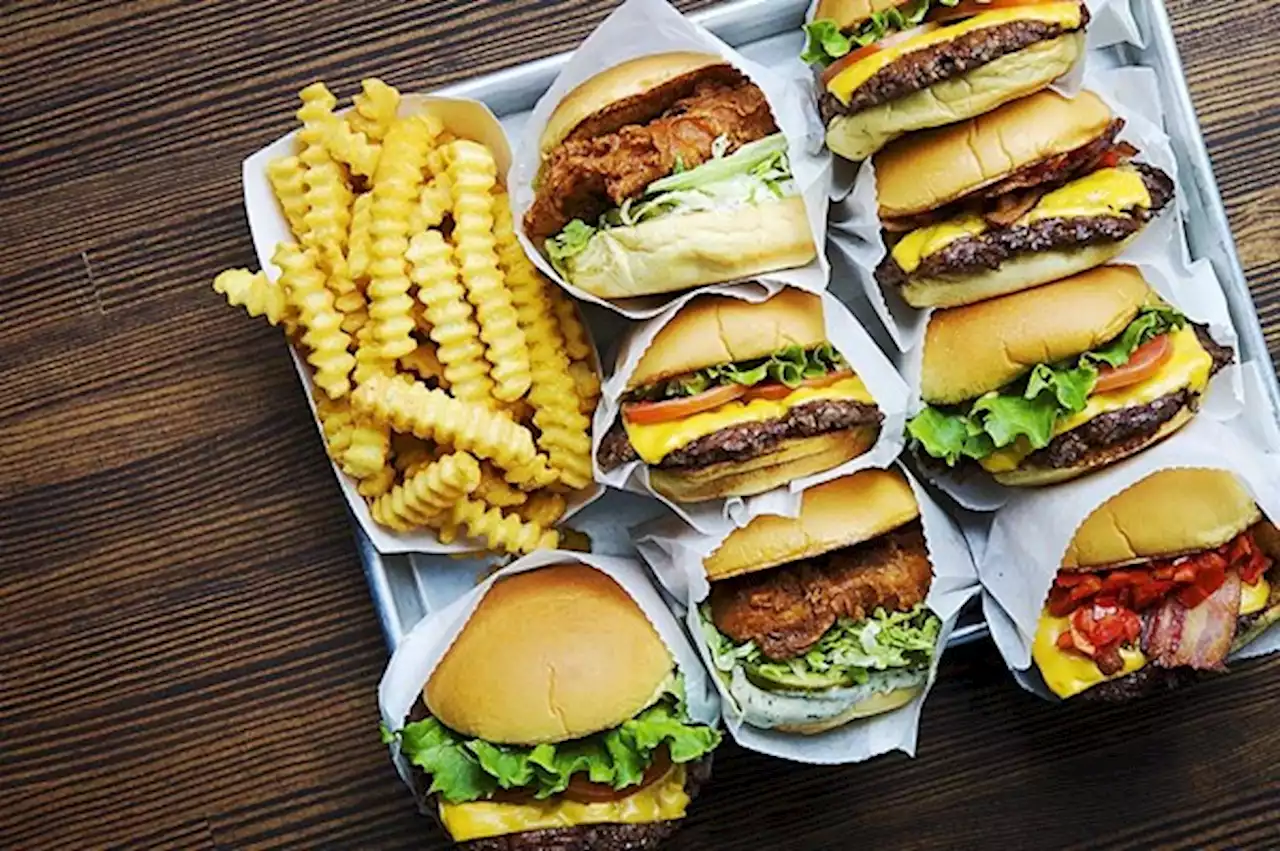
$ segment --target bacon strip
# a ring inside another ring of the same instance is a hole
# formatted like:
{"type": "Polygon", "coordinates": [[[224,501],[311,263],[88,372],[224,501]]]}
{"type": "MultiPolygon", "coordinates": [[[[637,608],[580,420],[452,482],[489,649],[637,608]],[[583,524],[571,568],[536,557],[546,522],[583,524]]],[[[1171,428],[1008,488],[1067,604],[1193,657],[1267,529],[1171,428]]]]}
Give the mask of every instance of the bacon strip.
{"type": "Polygon", "coordinates": [[[1222,670],[1237,628],[1242,584],[1237,571],[1230,570],[1224,583],[1211,596],[1195,607],[1188,609],[1173,596],[1147,617],[1142,638],[1142,651],[1159,666],[1168,668],[1182,666],[1205,670],[1222,670]]]}

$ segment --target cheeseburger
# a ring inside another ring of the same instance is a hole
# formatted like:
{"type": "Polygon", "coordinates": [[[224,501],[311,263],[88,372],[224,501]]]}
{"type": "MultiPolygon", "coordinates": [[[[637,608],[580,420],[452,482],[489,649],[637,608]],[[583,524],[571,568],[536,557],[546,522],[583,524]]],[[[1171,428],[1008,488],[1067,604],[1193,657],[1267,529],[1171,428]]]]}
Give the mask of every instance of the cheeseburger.
{"type": "Polygon", "coordinates": [[[925,333],[920,392],[927,405],[907,425],[915,449],[949,464],[976,462],[1000,483],[1013,486],[1043,485],[1067,480],[1133,455],[1177,430],[1194,415],[1211,376],[1232,360],[1233,351],[1214,342],[1204,326],[1196,325],[1157,297],[1135,267],[1107,265],[1039,288],[933,314],[925,333]]]}
{"type": "Polygon", "coordinates": [[[748,724],[798,733],[816,733],[903,706],[923,692],[942,623],[924,604],[933,578],[912,487],[899,472],[872,468],[805,491],[799,517],[760,516],[732,534],[703,562],[712,592],[701,608],[702,627],[716,668],[748,724]]]}
{"type": "Polygon", "coordinates": [[[1173,687],[1196,678],[1201,671],[1225,671],[1224,660],[1280,620],[1280,576],[1273,559],[1280,550],[1280,536],[1233,474],[1224,471],[1190,468],[1161,471],[1144,479],[1097,508],[1080,527],[1066,553],[1047,600],[1033,644],[1033,659],[1050,691],[1065,699],[1085,692],[1091,699],[1120,700],[1173,687]]]}
{"type": "Polygon", "coordinates": [[[651,488],[673,501],[685,503],[762,493],[800,477],[830,469],[868,451],[878,438],[882,414],[861,380],[827,340],[821,299],[812,294],[789,288],[758,305],[726,296],[701,296],[688,302],[655,336],[627,382],[618,419],[602,439],[596,460],[605,472],[636,460],[648,465],[651,488]]]}
{"type": "Polygon", "coordinates": [[[536,197],[524,216],[525,231],[569,283],[602,298],[615,299],[680,290],[809,263],[816,255],[805,206],[791,172],[786,137],[779,131],[763,91],[719,56],[697,53],[662,53],[624,62],[584,82],[559,102],[540,137],[541,164],[535,183],[536,197]]]}
{"type": "Polygon", "coordinates": [[[1124,123],[1095,95],[1087,91],[1072,99],[1045,90],[963,123],[915,134],[890,144],[875,157],[879,212],[891,250],[875,272],[884,287],[898,289],[909,304],[918,307],[957,306],[1039,285],[1100,265],[1117,255],[1173,197],[1173,181],[1156,167],[1131,161],[1137,150],[1115,140],[1124,123]]]}
{"type": "Polygon", "coordinates": [[[579,851],[653,848],[674,829],[710,771],[711,753],[721,739],[716,729],[690,721],[684,709],[682,681],[666,645],[633,599],[608,575],[582,565],[561,565],[519,573],[496,582],[480,603],[427,682],[419,718],[394,735],[414,770],[416,783],[452,840],[473,851],[552,848],[579,851]]]}
{"type": "Polygon", "coordinates": [[[827,144],[833,152],[852,160],[865,159],[893,139],[913,131],[949,124],[987,112],[1009,101],[1040,90],[1070,69],[1083,51],[1088,13],[1082,2],[1026,0],[819,0],[812,22],[806,26],[807,41],[801,60],[821,68],[819,108],[827,130],[827,144]]]}

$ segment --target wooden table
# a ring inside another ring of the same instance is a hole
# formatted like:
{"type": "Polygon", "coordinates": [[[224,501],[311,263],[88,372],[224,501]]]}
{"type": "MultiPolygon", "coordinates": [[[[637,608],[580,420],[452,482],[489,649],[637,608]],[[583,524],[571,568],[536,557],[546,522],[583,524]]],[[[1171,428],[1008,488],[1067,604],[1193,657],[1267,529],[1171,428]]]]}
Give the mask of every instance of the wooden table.
{"type": "MultiPolygon", "coordinates": [[[[408,92],[424,90],[574,46],[614,3],[605,0],[210,3],[157,0],[115,4],[9,0],[0,16],[0,551],[0,848],[443,848],[433,825],[417,815],[377,739],[375,689],[386,656],[340,498],[279,335],[225,307],[208,283],[222,267],[254,264],[240,194],[241,158],[291,128],[295,90],[320,77],[346,97],[360,77],[379,74],[408,92]]],[[[889,757],[847,768],[802,768],[724,748],[712,783],[672,849],[1280,847],[1280,736],[1276,735],[1280,658],[1241,666],[1229,679],[1125,708],[1055,708],[1018,690],[988,643],[949,653],[923,719],[918,758],[889,757]]],[[[1276,8],[1273,0],[1171,0],[1180,44],[1240,249],[1273,349],[1280,348],[1280,85],[1275,77],[1276,8]]]]}

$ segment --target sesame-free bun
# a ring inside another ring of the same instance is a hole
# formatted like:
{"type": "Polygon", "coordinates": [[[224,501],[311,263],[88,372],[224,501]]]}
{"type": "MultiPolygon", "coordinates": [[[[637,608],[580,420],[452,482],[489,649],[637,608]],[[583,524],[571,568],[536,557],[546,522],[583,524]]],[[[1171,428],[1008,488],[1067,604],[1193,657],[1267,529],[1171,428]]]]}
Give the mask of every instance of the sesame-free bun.
{"type": "Polygon", "coordinates": [[[865,453],[875,444],[879,434],[879,425],[865,425],[805,438],[784,439],[774,451],[742,461],[724,461],[702,467],[665,469],[656,467],[649,468],[650,485],[656,491],[674,502],[691,503],[734,496],[747,496],[762,493],[787,484],[795,479],[831,469],[865,453]]]}
{"type": "Polygon", "coordinates": [[[813,15],[814,20],[830,19],[842,30],[852,29],[870,18],[872,14],[902,5],[904,0],[819,0],[813,15]]]}
{"type": "Polygon", "coordinates": [[[1041,90],[1069,70],[1084,49],[1084,32],[1076,31],[1052,39],[1041,41],[913,93],[854,113],[835,117],[828,126],[826,136],[828,147],[836,154],[855,161],[869,157],[893,140],[910,132],[946,125],[980,115],[1011,101],[1041,90]]]}
{"type": "Polygon", "coordinates": [[[1062,560],[1063,569],[1080,570],[1097,569],[1202,551],[1222,545],[1260,520],[1262,515],[1250,494],[1232,473],[1222,470],[1202,468],[1177,468],[1158,471],[1139,481],[1096,508],[1079,527],[1062,560]]]}
{"type": "Polygon", "coordinates": [[[848,709],[836,716],[809,723],[779,725],[776,729],[782,732],[812,735],[830,730],[859,719],[886,713],[905,706],[922,693],[924,686],[909,686],[895,689],[885,693],[878,693],[850,705],[848,709]]]}
{"type": "Polygon", "coordinates": [[[628,391],[714,365],[766,357],[786,347],[795,346],[810,349],[828,341],[820,296],[793,288],[786,288],[765,301],[754,303],[728,296],[704,295],[688,301],[655,336],[627,382],[628,391]]]}
{"type": "Polygon", "coordinates": [[[810,488],[804,492],[799,517],[793,518],[771,515],[756,516],[747,526],[733,531],[704,562],[707,578],[712,581],[766,569],[867,541],[898,528],[919,516],[919,508],[912,489],[901,473],[894,470],[868,469],[810,488]]]}
{"type": "Polygon", "coordinates": [[[1118,336],[1154,294],[1135,266],[1103,266],[1054,283],[970,305],[934,312],[926,329],[921,376],[921,392],[925,402],[942,405],[961,403],[1006,385],[1040,363],[1053,363],[1088,351],[1118,336]]]}
{"type": "Polygon", "coordinates": [[[564,564],[523,572],[498,581],[491,587],[434,671],[423,692],[430,713],[460,734],[502,744],[530,745],[574,739],[618,726],[654,701],[675,664],[668,649],[637,603],[609,575],[582,565],[564,564]]]}
{"type": "Polygon", "coordinates": [[[1050,90],[1045,90],[1003,105],[995,110],[960,123],[915,133],[892,142],[874,157],[879,213],[882,218],[903,217],[928,212],[1009,176],[1020,169],[1080,148],[1102,135],[1113,119],[1113,113],[1099,97],[1086,91],[1071,99],[1050,90]]]}

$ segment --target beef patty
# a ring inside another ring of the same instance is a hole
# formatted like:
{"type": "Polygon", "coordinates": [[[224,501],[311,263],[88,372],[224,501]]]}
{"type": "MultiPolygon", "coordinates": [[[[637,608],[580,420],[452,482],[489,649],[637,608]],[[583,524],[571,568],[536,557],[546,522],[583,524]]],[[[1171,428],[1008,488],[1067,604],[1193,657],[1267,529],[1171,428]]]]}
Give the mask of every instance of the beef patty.
{"type": "MultiPolygon", "coordinates": [[[[1042,41],[1049,40],[1069,31],[1059,25],[1047,22],[1026,20],[1012,22],[967,33],[943,43],[910,52],[875,73],[852,93],[848,105],[829,92],[824,92],[818,103],[824,124],[829,124],[837,115],[851,115],[872,107],[903,97],[942,81],[959,75],[1042,41]]],[[[1088,24],[1088,11],[1081,5],[1081,28],[1088,24]]]]}
{"type": "MultiPolygon", "coordinates": [[[[1159,213],[1172,199],[1174,189],[1172,180],[1160,169],[1146,164],[1135,163],[1151,198],[1151,207],[1131,211],[1127,215],[1041,219],[1030,224],[988,230],[978,235],[962,237],[947,244],[944,248],[923,258],[912,276],[935,277],[960,276],[996,269],[1005,261],[1018,254],[1026,252],[1044,252],[1124,240],[1138,231],[1144,223],[1159,213]]],[[[882,286],[904,287],[910,277],[889,253],[876,269],[875,277],[882,286]]]]}
{"type": "MultiPolygon", "coordinates": [[[[773,420],[735,424],[700,438],[668,454],[657,466],[664,469],[702,467],[725,461],[742,461],[768,453],[786,439],[811,437],[858,426],[879,425],[884,417],[876,406],[847,400],[818,400],[791,408],[784,417],[773,420]]],[[[602,440],[597,456],[600,468],[607,471],[639,459],[619,419],[602,440]]]]}

